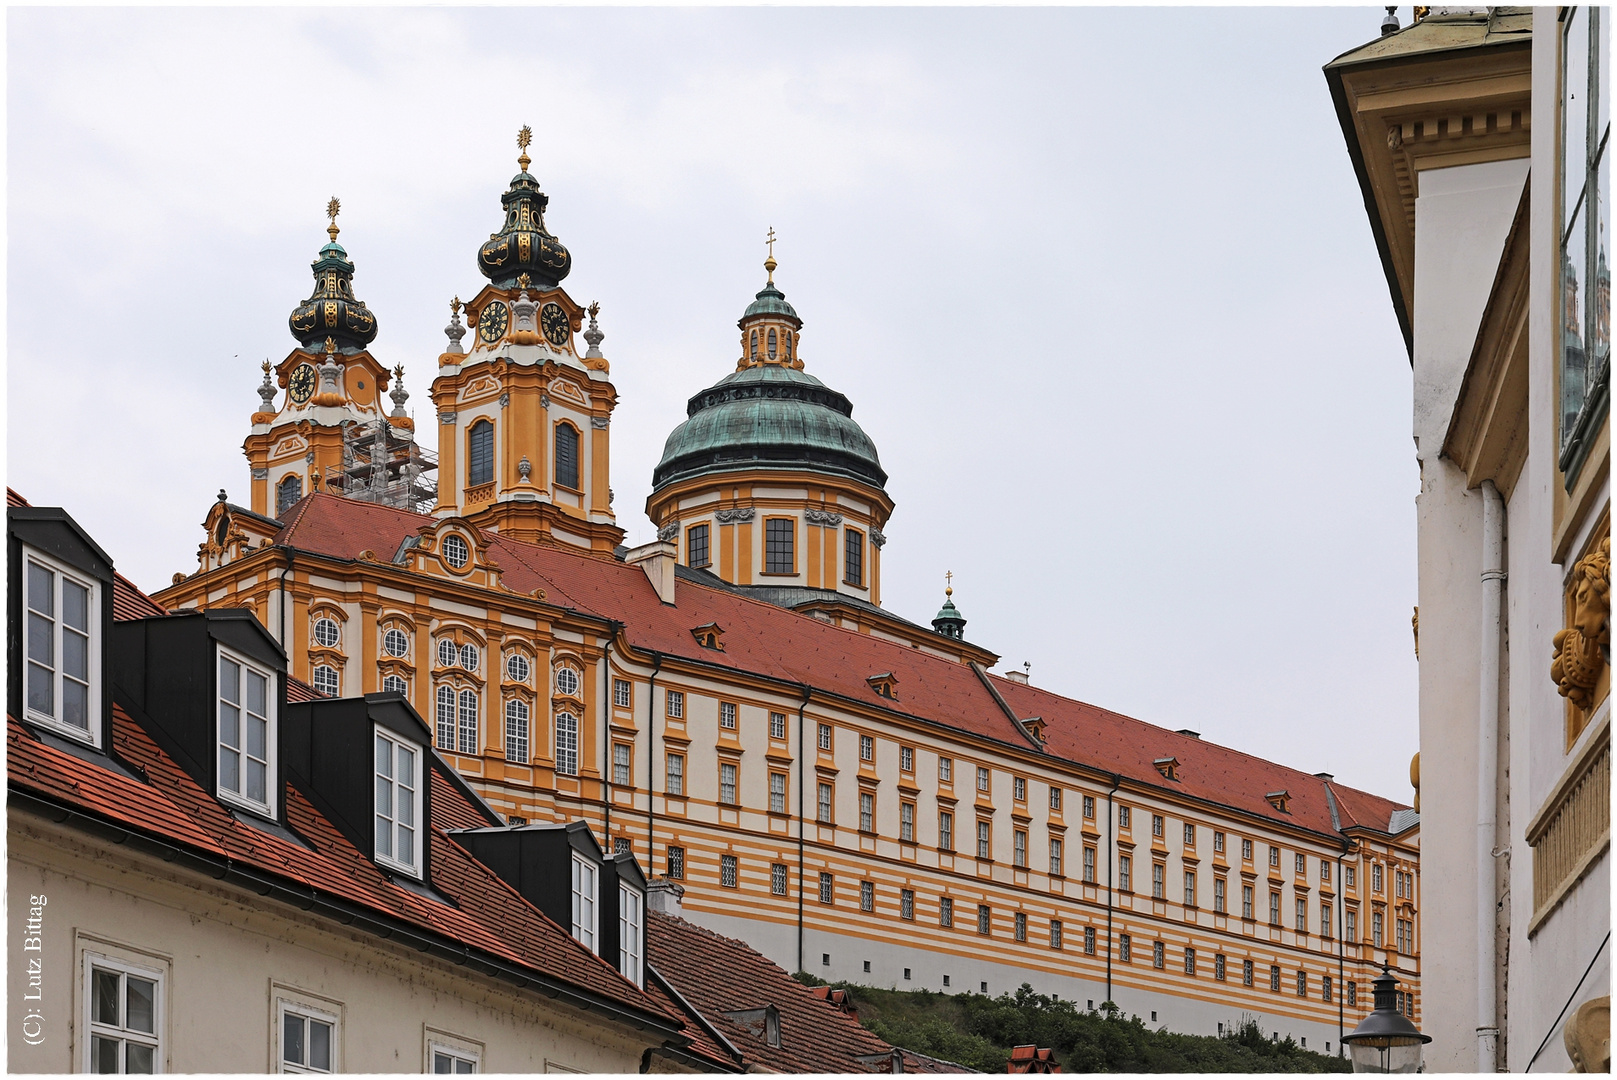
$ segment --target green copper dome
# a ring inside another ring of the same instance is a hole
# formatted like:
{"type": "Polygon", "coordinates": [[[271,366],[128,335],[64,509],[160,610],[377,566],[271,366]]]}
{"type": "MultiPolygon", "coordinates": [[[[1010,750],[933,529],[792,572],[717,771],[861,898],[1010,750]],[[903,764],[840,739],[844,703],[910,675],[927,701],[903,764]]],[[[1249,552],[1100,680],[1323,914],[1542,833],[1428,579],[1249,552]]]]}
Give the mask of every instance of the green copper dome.
{"type": "Polygon", "coordinates": [[[754,301],[748,306],[740,320],[743,324],[749,318],[760,315],[772,315],[781,316],[794,320],[801,326],[801,321],[795,310],[771,280],[756,296],[754,301]]]}
{"type": "Polygon", "coordinates": [[[312,268],[316,284],[312,295],[297,306],[289,318],[289,326],[293,335],[306,350],[320,352],[325,341],[329,337],[344,353],[364,349],[375,339],[378,329],[375,317],[353,293],[352,280],[355,268],[336,238],[339,231],[335,223],[339,203],[334,198],[327,208],[332,223],[328,226],[329,242],[321,248],[312,268]]]}
{"type": "Polygon", "coordinates": [[[848,399],[800,370],[777,364],[761,364],[736,372],[688,400],[688,419],[671,432],[653,478],[655,490],[688,478],[746,468],[778,468],[844,475],[883,489],[887,478],[871,439],[851,417],[852,406],[848,399]]]}

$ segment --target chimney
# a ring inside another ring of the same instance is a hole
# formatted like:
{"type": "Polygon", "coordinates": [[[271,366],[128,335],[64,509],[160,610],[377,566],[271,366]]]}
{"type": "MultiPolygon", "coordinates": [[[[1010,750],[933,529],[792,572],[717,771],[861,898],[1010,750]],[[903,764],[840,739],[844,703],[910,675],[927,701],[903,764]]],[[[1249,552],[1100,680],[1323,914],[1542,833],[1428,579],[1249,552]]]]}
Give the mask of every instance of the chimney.
{"type": "Polygon", "coordinates": [[[1029,674],[1024,671],[1018,671],[1012,670],[1004,673],[1004,678],[1010,681],[1024,685],[1029,685],[1029,674]]]}
{"type": "Polygon", "coordinates": [[[1194,739],[1200,739],[1200,733],[1190,729],[1178,729],[1175,733],[1194,739]]]}
{"type": "Polygon", "coordinates": [[[632,565],[640,565],[662,603],[671,605],[675,603],[675,572],[677,549],[673,542],[656,541],[628,550],[624,556],[624,561],[632,565]]]}
{"type": "Polygon", "coordinates": [[[646,904],[650,910],[677,917],[682,917],[682,900],[684,888],[676,882],[665,877],[659,877],[649,881],[646,890],[646,904]]]}

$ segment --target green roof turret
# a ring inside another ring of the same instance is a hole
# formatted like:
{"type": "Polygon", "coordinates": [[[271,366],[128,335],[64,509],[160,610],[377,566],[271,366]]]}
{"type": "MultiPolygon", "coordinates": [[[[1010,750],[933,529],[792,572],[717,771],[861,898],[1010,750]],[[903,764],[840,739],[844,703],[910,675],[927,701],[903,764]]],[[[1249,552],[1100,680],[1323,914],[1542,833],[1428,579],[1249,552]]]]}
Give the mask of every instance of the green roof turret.
{"type": "Polygon", "coordinates": [[[967,621],[960,613],[952,601],[952,571],[945,575],[950,584],[946,588],[946,600],[932,623],[934,630],[944,636],[959,640],[963,639],[963,632],[967,621]]]}

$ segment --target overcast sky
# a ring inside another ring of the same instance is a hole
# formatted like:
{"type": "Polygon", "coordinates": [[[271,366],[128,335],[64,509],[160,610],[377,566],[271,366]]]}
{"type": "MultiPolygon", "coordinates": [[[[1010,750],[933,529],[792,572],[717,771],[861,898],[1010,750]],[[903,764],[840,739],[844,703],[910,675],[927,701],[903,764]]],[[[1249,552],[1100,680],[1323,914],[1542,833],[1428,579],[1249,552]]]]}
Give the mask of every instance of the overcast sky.
{"type": "Polygon", "coordinates": [[[1347,9],[813,10],[440,9],[276,10],[11,9],[8,14],[8,482],[37,504],[64,505],[148,591],[193,568],[202,518],[219,488],[248,501],[244,441],[262,363],[293,348],[286,316],[308,294],[328,197],[342,198],[341,239],[357,266],[355,289],[380,321],[375,356],[402,365],[421,418],[451,296],[477,293],[476,246],[498,226],[520,125],[534,126],[533,169],[552,200],[547,223],[574,256],[570,295],[599,303],[619,404],[612,430],[615,505],[632,544],[654,537],[643,511],[653,466],[688,397],[732,371],[739,349],[735,321],[763,281],[764,231],[776,228],[777,282],[803,318],[805,369],[850,397],[892,480],[883,600],[897,614],[928,622],[951,569],[968,635],[1046,688],[1409,801],[1407,762],[1416,748],[1416,667],[1409,624],[1416,583],[1409,367],[1321,65],[1377,35],[1382,7],[1347,9]]]}

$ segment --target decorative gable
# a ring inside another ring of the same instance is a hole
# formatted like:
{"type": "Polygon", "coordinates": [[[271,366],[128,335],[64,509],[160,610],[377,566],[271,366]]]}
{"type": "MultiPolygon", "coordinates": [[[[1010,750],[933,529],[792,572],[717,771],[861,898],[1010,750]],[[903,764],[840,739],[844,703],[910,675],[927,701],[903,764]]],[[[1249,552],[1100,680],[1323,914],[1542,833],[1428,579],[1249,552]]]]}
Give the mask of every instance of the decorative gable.
{"type": "Polygon", "coordinates": [[[488,547],[481,531],[464,518],[452,517],[423,526],[417,533],[412,544],[407,540],[396,561],[401,561],[413,572],[448,578],[478,587],[489,588],[499,587],[502,568],[488,558],[488,547]]]}

